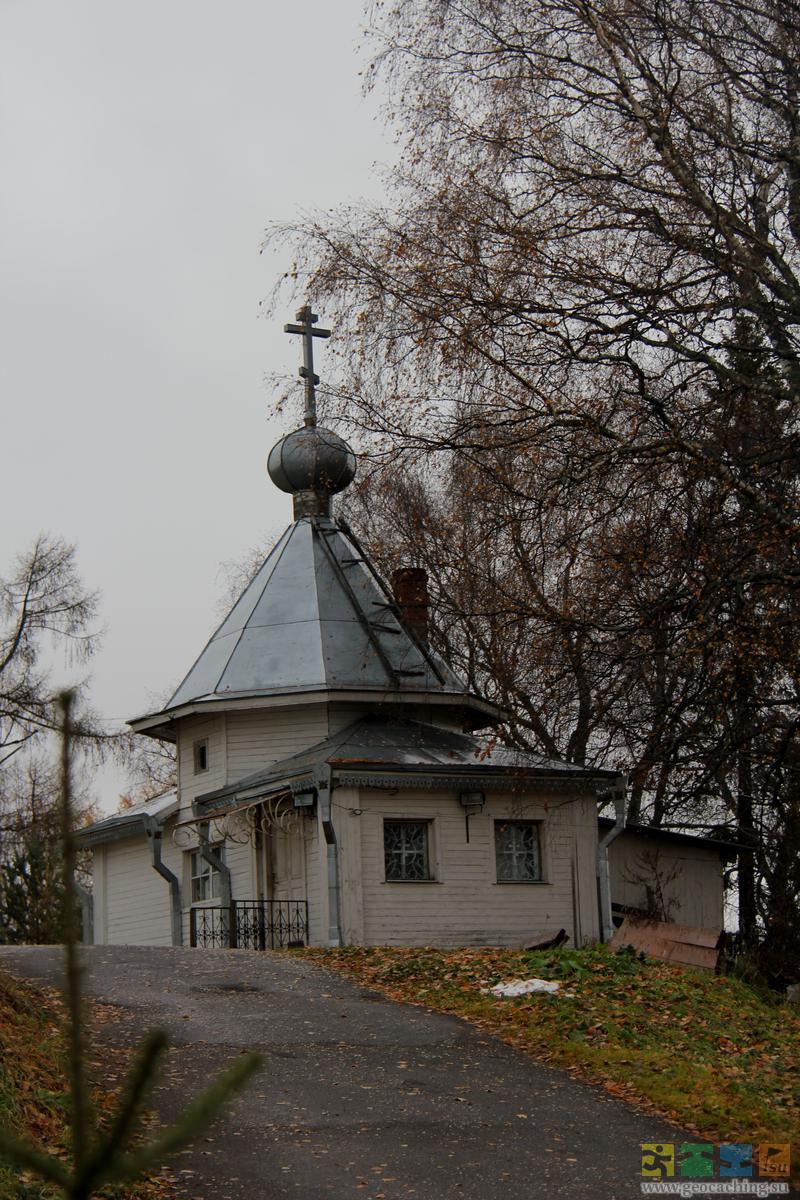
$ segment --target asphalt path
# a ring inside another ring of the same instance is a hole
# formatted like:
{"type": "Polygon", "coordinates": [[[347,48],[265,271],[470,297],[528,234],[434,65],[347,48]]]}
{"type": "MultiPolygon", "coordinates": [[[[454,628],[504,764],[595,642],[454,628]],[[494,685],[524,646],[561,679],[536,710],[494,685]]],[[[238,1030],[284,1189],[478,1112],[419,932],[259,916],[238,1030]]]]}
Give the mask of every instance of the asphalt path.
{"type": "MultiPolygon", "coordinates": [[[[531,1200],[535,1197],[612,1200],[641,1196],[641,1142],[681,1141],[680,1131],[511,1048],[458,1019],[389,1001],[311,962],[285,954],[239,951],[97,946],[85,950],[88,993],[114,1009],[98,1028],[99,1047],[132,1045],[150,1027],[166,1028],[174,1046],[153,1103],[166,1121],[244,1049],[257,1048],[265,1054],[265,1067],[230,1109],[194,1147],[173,1160],[172,1169],[184,1196],[201,1200],[457,1200],[531,1200]]],[[[61,951],[51,947],[0,947],[0,968],[46,984],[60,983],[61,951]]]]}

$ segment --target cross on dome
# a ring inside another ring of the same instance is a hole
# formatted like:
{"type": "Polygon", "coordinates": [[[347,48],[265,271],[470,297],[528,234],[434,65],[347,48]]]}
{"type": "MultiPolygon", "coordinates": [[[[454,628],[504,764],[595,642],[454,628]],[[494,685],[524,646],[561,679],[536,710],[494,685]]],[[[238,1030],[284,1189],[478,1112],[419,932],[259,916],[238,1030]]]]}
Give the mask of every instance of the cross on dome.
{"type": "Polygon", "coordinates": [[[268,460],[268,472],[274,484],[294,497],[294,514],[296,519],[312,516],[330,516],[331,497],[346,488],[355,476],[356,460],[352,450],[343,439],[333,432],[317,425],[315,385],[320,383],[313,366],[313,337],[328,338],[331,330],[314,328],[319,319],[307,303],[296,315],[297,323],[284,325],[285,332],[302,336],[303,363],[298,372],[305,383],[305,403],[304,426],[286,435],[273,447],[268,460]]]}
{"type": "Polygon", "coordinates": [[[305,382],[305,402],[304,425],[309,426],[316,426],[316,400],[315,387],[320,381],[313,368],[313,337],[329,338],[332,331],[320,328],[315,330],[314,326],[320,318],[312,312],[310,304],[306,304],[296,314],[297,324],[289,323],[284,326],[284,332],[303,336],[303,364],[299,369],[299,375],[305,382]]]}

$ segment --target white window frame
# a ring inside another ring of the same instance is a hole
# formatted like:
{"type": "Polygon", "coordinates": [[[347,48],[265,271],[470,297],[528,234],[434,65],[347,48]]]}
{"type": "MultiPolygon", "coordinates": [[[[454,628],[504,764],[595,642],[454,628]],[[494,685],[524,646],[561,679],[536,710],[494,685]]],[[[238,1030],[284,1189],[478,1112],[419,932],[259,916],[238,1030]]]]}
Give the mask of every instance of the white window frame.
{"type": "MultiPolygon", "coordinates": [[[[191,901],[192,905],[210,904],[215,900],[219,901],[221,893],[220,888],[221,872],[215,868],[203,858],[200,846],[188,851],[188,859],[187,863],[191,901]],[[203,885],[196,890],[209,893],[196,896],[195,883],[203,885]]],[[[224,843],[220,842],[208,847],[224,861],[224,843]]]]}

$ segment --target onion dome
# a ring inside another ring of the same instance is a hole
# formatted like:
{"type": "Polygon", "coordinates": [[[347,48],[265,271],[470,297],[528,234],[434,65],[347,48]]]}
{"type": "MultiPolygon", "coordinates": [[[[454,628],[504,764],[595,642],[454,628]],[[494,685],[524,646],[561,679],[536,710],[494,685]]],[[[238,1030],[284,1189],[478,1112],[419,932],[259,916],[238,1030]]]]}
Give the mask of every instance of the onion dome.
{"type": "Polygon", "coordinates": [[[268,460],[268,471],[273,483],[281,490],[294,496],[294,518],[312,515],[330,515],[330,496],[342,491],[352,482],[356,472],[356,458],[350,446],[336,434],[322,427],[309,425],[289,433],[273,447],[268,460]]]}

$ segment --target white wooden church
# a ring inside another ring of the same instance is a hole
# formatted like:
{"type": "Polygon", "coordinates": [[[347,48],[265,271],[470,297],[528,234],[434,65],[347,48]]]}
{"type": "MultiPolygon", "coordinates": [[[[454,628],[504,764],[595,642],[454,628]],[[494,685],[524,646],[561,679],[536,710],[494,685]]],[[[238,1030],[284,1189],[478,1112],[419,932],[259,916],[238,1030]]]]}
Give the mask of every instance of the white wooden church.
{"type": "MultiPolygon", "coordinates": [[[[267,465],[274,485],[293,495],[294,519],[163,709],[129,722],[136,733],[177,745],[177,790],[88,827],[81,840],[93,850],[94,942],[265,948],[305,943],[423,945],[517,944],[564,930],[574,946],[610,935],[613,889],[623,890],[625,872],[620,850],[646,835],[624,828],[624,780],[614,771],[581,769],[531,753],[492,747],[490,734],[504,715],[470,690],[427,644],[428,604],[424,572],[411,567],[397,572],[391,588],[379,577],[354,536],[332,514],[332,498],[354,479],[356,459],[344,440],[316,425],[312,336],[326,336],[308,307],[287,330],[303,336],[306,423],[274,446],[267,465]],[[598,831],[598,808],[613,802],[615,817],[598,831]]],[[[713,926],[722,920],[721,851],[705,840],[675,835],[659,848],[681,862],[677,919],[713,926]]]]}

